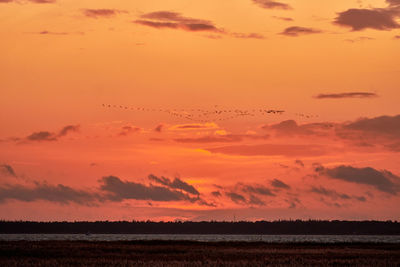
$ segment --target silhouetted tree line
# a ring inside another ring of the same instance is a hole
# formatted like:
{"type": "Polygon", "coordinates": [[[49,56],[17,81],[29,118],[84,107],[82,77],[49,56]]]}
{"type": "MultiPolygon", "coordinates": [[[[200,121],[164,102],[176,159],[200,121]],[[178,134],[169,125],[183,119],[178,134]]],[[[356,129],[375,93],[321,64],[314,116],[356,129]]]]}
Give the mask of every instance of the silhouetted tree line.
{"type": "Polygon", "coordinates": [[[258,235],[263,234],[287,234],[296,235],[300,234],[309,235],[349,235],[353,234],[362,235],[400,235],[400,222],[394,221],[326,221],[310,220],[308,221],[296,220],[294,221],[264,221],[250,222],[246,221],[234,222],[218,222],[214,221],[208,222],[178,222],[126,221],[104,221],[88,222],[84,221],[74,222],[43,222],[21,221],[0,221],[0,234],[11,233],[23,233],[27,234],[40,233],[79,234],[85,233],[100,234],[254,234],[258,235]]]}

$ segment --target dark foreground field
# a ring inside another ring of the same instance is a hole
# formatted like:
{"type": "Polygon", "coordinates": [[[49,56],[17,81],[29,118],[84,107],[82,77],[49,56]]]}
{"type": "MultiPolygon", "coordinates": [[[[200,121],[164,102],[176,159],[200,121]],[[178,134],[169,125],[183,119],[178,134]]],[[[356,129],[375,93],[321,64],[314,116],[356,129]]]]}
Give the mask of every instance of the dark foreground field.
{"type": "Polygon", "coordinates": [[[124,242],[93,242],[71,241],[39,241],[35,242],[21,241],[1,241],[0,246],[0,266],[145,266],[240,266],[371,266],[400,266],[400,244],[279,244],[234,242],[224,243],[208,243],[177,241],[146,241],[124,242]]]}

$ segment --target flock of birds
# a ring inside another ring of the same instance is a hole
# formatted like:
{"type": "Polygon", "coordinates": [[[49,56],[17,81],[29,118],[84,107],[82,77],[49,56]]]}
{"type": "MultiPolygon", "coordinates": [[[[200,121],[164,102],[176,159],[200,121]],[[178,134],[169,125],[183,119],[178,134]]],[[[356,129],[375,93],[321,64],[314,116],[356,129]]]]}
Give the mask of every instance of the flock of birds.
{"type": "MultiPolygon", "coordinates": [[[[250,116],[254,117],[255,116],[277,115],[281,115],[286,112],[285,110],[271,109],[228,109],[220,108],[216,106],[212,109],[200,109],[202,108],[194,109],[176,109],[154,108],[148,108],[128,106],[123,105],[107,104],[102,104],[103,108],[118,109],[141,112],[161,112],[166,113],[174,117],[185,119],[197,122],[223,121],[231,120],[239,117],[250,116]]],[[[296,116],[306,118],[310,118],[319,117],[316,115],[309,115],[301,113],[295,113],[296,116]]]]}

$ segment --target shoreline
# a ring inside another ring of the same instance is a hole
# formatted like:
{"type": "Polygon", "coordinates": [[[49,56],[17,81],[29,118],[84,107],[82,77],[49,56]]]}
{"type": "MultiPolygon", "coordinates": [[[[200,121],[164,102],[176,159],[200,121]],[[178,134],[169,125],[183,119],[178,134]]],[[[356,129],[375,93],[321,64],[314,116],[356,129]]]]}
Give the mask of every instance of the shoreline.
{"type": "Polygon", "coordinates": [[[400,244],[400,235],[242,235],[215,235],[205,234],[201,235],[173,234],[175,235],[167,234],[104,234],[80,233],[78,234],[0,234],[0,241],[86,241],[99,242],[103,241],[112,242],[144,242],[151,241],[174,242],[203,242],[207,243],[224,242],[269,243],[269,244],[280,243],[293,243],[336,244],[340,243],[345,244],[357,243],[364,244],[372,243],[393,244],[400,244]]]}
{"type": "Polygon", "coordinates": [[[395,266],[400,265],[400,244],[362,243],[336,243],[332,244],[316,243],[276,243],[254,242],[210,242],[153,240],[153,241],[18,241],[0,241],[0,265],[5,266],[94,266],[98,265],[109,266],[235,266],[336,266],[340,265],[363,266],[395,266]]]}

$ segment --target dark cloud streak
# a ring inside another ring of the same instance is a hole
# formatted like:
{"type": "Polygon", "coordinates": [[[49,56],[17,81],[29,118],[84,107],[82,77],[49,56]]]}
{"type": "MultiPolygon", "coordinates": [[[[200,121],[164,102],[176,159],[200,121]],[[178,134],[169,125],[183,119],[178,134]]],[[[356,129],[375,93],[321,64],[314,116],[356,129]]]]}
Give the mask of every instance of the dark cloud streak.
{"type": "Polygon", "coordinates": [[[375,93],[367,92],[347,92],[343,93],[339,93],[325,94],[320,94],[314,97],[317,99],[334,99],[353,98],[375,98],[379,96],[375,93]]]}
{"type": "Polygon", "coordinates": [[[86,17],[98,19],[99,18],[110,18],[115,16],[121,13],[126,13],[126,11],[124,11],[113,9],[85,9],[84,8],[83,13],[86,17]]]}
{"type": "Polygon", "coordinates": [[[93,193],[81,190],[77,190],[70,187],[66,186],[60,184],[55,186],[44,183],[37,183],[32,187],[25,186],[19,185],[5,185],[0,187],[0,202],[13,199],[26,202],[30,202],[42,200],[63,204],[75,203],[83,205],[90,205],[101,199],[98,195],[93,193]]]}
{"type": "MultiPolygon", "coordinates": [[[[25,2],[27,2],[39,4],[51,4],[56,3],[56,0],[25,0],[25,2]]],[[[23,3],[23,2],[16,0],[0,0],[0,3],[13,3],[11,2],[19,3],[23,3]]]]}
{"type": "MultiPolygon", "coordinates": [[[[25,138],[22,142],[25,141],[39,142],[44,141],[57,141],[59,137],[63,137],[72,132],[79,132],[80,126],[78,125],[69,125],[62,128],[59,133],[54,133],[46,131],[35,132],[25,138]]],[[[21,141],[21,140],[17,138],[16,140],[21,141]]]]}
{"type": "Polygon", "coordinates": [[[208,20],[186,17],[177,12],[167,11],[157,11],[155,12],[147,13],[140,16],[140,18],[132,22],[137,24],[154,28],[159,29],[171,29],[182,30],[192,32],[209,32],[221,34],[230,36],[234,38],[247,39],[262,39],[266,38],[262,35],[257,33],[242,33],[230,32],[218,27],[212,22],[208,20]]]}
{"type": "Polygon", "coordinates": [[[262,8],[267,9],[278,9],[287,10],[291,10],[292,8],[291,6],[285,3],[279,2],[272,0],[253,0],[253,4],[254,3],[262,8]]]}
{"type": "Polygon", "coordinates": [[[302,35],[317,34],[322,33],[322,31],[317,29],[304,27],[297,26],[294,26],[286,28],[283,32],[282,32],[279,34],[291,37],[297,37],[302,35]]]}
{"type": "Polygon", "coordinates": [[[182,15],[176,12],[164,11],[158,11],[145,14],[143,14],[139,20],[135,20],[134,23],[159,29],[167,28],[172,29],[179,29],[187,31],[192,31],[194,32],[201,31],[222,32],[222,30],[218,29],[213,23],[207,20],[197,19],[182,16],[182,15]]]}
{"type": "Polygon", "coordinates": [[[182,190],[188,193],[196,195],[200,195],[200,194],[196,188],[182,180],[178,178],[176,178],[172,181],[168,178],[161,176],[162,177],[158,177],[152,174],[151,173],[148,177],[151,181],[164,185],[172,189],[177,189],[182,190]]]}
{"type": "Polygon", "coordinates": [[[345,200],[357,200],[361,202],[366,202],[366,198],[363,196],[351,196],[347,194],[343,193],[340,193],[334,190],[330,189],[328,189],[322,186],[318,187],[313,186],[310,191],[317,194],[332,198],[334,200],[338,199],[345,200]]]}
{"type": "Polygon", "coordinates": [[[386,170],[382,170],[380,171],[370,167],[360,168],[349,166],[342,165],[337,167],[331,168],[325,168],[321,166],[318,170],[319,174],[330,178],[344,181],[352,183],[366,185],[371,186],[380,191],[386,193],[393,195],[397,195],[400,190],[400,178],[392,173],[386,170]]]}
{"type": "Polygon", "coordinates": [[[1,166],[0,164],[0,173],[2,173],[6,175],[6,176],[10,176],[17,177],[17,176],[14,170],[11,165],[6,164],[2,164],[1,166]]]}
{"type": "Polygon", "coordinates": [[[276,188],[283,189],[290,189],[291,187],[285,183],[277,179],[275,179],[271,181],[271,185],[276,188]]]}
{"type": "Polygon", "coordinates": [[[326,154],[327,152],[324,148],[318,145],[302,145],[280,144],[261,144],[257,145],[235,145],[220,147],[205,149],[213,153],[220,153],[230,155],[255,156],[267,156],[280,155],[289,157],[306,156],[318,156],[326,154]]]}

